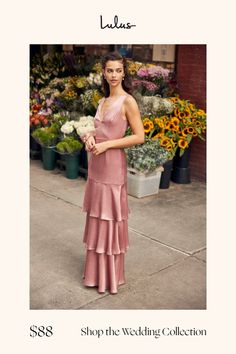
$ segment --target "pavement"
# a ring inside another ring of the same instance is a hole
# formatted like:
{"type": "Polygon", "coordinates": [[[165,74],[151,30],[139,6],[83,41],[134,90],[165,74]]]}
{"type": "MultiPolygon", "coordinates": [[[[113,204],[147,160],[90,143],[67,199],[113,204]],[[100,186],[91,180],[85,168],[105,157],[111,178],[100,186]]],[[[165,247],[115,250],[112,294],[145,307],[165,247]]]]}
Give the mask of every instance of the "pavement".
{"type": "Polygon", "coordinates": [[[206,183],[192,179],[191,184],[177,184],[171,181],[169,189],[160,189],[158,194],[143,198],[128,197],[131,213],[129,217],[129,233],[130,247],[125,256],[125,266],[126,284],[119,286],[117,295],[112,295],[108,292],[99,295],[96,288],[86,288],[82,282],[82,276],[85,257],[85,247],[82,241],[85,221],[85,215],[82,211],[83,194],[86,181],[81,176],[73,180],[66,178],[64,171],[57,169],[50,171],[43,170],[41,160],[30,160],[30,309],[144,309],[206,309],[206,183]]]}

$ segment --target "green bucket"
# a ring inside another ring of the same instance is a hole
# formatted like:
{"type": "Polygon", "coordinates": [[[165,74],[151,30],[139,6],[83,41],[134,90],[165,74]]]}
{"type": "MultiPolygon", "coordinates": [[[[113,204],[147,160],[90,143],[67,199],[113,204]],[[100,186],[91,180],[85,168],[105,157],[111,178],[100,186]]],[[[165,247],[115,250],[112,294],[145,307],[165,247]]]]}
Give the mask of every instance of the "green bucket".
{"type": "Polygon", "coordinates": [[[66,177],[70,179],[75,179],[78,177],[79,169],[79,154],[75,154],[73,155],[67,154],[69,155],[65,155],[66,167],[66,177]]]}
{"type": "Polygon", "coordinates": [[[43,168],[46,170],[54,170],[56,165],[56,151],[53,149],[56,147],[42,147],[42,152],[43,168]]]}

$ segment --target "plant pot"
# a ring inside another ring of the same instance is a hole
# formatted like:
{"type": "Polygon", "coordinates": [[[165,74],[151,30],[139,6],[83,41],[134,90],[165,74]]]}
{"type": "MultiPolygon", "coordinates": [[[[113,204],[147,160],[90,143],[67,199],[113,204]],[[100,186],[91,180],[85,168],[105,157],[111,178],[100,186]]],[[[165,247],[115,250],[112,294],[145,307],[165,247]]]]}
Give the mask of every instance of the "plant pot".
{"type": "Polygon", "coordinates": [[[43,145],[42,150],[42,154],[43,168],[46,170],[54,170],[56,165],[56,155],[55,147],[44,147],[43,145]]]}
{"type": "Polygon", "coordinates": [[[30,157],[32,160],[36,160],[41,159],[41,151],[42,153],[41,145],[33,138],[31,134],[32,132],[30,129],[30,157]]]}
{"type": "Polygon", "coordinates": [[[158,194],[161,175],[163,168],[161,165],[155,172],[151,173],[144,174],[137,171],[131,168],[128,168],[127,173],[128,190],[128,194],[135,197],[140,198],[147,196],[158,194]]]}
{"type": "Polygon", "coordinates": [[[170,184],[172,170],[173,168],[173,159],[172,159],[163,164],[163,166],[164,170],[161,175],[160,185],[159,188],[162,189],[168,189],[170,184]]]}
{"type": "Polygon", "coordinates": [[[173,170],[171,174],[171,180],[176,183],[183,184],[187,184],[191,182],[190,175],[190,171],[189,164],[191,149],[191,144],[190,142],[189,146],[184,152],[182,156],[179,156],[179,148],[177,149],[175,157],[174,156],[173,170]]]}
{"type": "Polygon", "coordinates": [[[189,167],[183,168],[179,167],[175,167],[172,172],[171,176],[171,180],[176,183],[183,184],[187,184],[191,182],[190,175],[190,169],[189,167]]]}
{"type": "Polygon", "coordinates": [[[69,154],[65,155],[66,174],[66,177],[70,179],[75,179],[78,177],[79,169],[79,153],[75,154],[69,154]]]}
{"type": "Polygon", "coordinates": [[[177,149],[174,157],[173,162],[174,167],[185,168],[186,168],[190,165],[189,164],[191,149],[191,144],[190,142],[189,146],[184,152],[182,156],[179,156],[180,148],[177,149]]]}

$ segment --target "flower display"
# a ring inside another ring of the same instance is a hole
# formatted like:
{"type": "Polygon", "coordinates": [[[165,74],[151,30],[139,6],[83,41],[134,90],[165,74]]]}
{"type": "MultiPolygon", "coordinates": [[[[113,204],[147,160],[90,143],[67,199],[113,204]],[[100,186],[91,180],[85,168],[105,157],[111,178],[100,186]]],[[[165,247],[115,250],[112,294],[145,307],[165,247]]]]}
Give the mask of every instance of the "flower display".
{"type": "Polygon", "coordinates": [[[71,136],[67,137],[64,138],[64,139],[57,143],[56,148],[57,151],[62,154],[77,154],[82,149],[83,145],[79,140],[71,136]]]}
{"type": "Polygon", "coordinates": [[[89,89],[84,92],[85,93],[80,95],[80,99],[82,107],[83,112],[86,114],[90,115],[94,115],[96,111],[98,104],[99,101],[102,97],[101,93],[96,89],[89,89]]]}
{"type": "Polygon", "coordinates": [[[128,166],[134,169],[139,172],[146,173],[150,173],[156,170],[160,166],[170,159],[170,155],[167,150],[163,148],[158,140],[154,141],[146,140],[145,144],[135,146],[125,149],[127,160],[128,166]]]}
{"type": "Polygon", "coordinates": [[[83,139],[84,136],[86,136],[86,134],[93,134],[95,133],[94,118],[95,117],[89,116],[82,116],[84,117],[80,117],[79,121],[74,122],[74,126],[78,135],[83,139]]]}
{"type": "Polygon", "coordinates": [[[95,87],[98,86],[98,87],[102,85],[102,73],[90,73],[88,77],[87,76],[87,80],[89,84],[91,87],[95,87]]]}

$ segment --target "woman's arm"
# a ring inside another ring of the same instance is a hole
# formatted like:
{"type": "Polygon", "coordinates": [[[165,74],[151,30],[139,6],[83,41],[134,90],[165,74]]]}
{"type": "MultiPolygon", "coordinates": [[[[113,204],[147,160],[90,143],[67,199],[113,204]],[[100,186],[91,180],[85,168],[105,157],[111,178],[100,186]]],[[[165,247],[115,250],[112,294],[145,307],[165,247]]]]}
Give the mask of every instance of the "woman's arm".
{"type": "Polygon", "coordinates": [[[130,125],[133,135],[118,139],[106,141],[101,143],[95,144],[92,150],[95,155],[97,155],[109,149],[114,148],[124,148],[129,147],[135,145],[144,143],[144,130],[138,106],[135,100],[132,96],[128,96],[124,102],[124,112],[130,125]]]}

